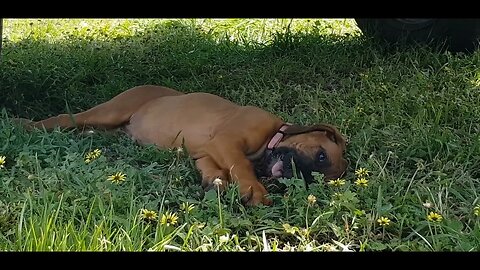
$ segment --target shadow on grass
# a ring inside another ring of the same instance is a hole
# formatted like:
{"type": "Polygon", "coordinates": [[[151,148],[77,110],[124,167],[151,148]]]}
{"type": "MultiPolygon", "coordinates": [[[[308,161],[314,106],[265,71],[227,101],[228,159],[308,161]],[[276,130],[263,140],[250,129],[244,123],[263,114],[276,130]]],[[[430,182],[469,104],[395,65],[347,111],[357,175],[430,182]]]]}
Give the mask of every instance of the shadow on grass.
{"type": "MultiPolygon", "coordinates": [[[[355,76],[359,71],[368,67],[377,53],[362,37],[342,37],[317,34],[293,34],[287,31],[274,35],[272,41],[264,45],[250,43],[245,45],[226,39],[219,40],[214,36],[188,25],[174,21],[155,25],[146,30],[140,35],[125,37],[108,38],[97,36],[84,39],[73,36],[59,43],[51,43],[45,40],[37,40],[25,39],[19,42],[5,42],[3,52],[4,56],[1,75],[2,95],[0,105],[6,108],[12,115],[29,118],[41,118],[65,111],[67,104],[75,112],[107,100],[116,94],[133,86],[144,84],[157,84],[171,87],[188,92],[200,91],[216,93],[241,103],[257,99],[257,93],[286,85],[307,85],[331,90],[339,87],[338,81],[339,77],[355,76]],[[245,95],[238,96],[242,88],[245,95]]],[[[281,93],[291,105],[296,103],[295,95],[286,91],[281,93]]]]}

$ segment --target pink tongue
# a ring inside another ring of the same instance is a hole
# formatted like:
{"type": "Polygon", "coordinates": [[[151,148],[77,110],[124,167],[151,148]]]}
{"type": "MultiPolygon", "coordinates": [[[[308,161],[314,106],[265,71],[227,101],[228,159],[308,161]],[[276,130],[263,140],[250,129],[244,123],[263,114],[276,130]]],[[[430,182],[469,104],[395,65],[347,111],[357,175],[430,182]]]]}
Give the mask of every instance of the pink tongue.
{"type": "Polygon", "coordinates": [[[272,172],[272,177],[273,177],[277,178],[282,177],[283,173],[283,161],[279,160],[273,166],[271,170],[272,172]]]}

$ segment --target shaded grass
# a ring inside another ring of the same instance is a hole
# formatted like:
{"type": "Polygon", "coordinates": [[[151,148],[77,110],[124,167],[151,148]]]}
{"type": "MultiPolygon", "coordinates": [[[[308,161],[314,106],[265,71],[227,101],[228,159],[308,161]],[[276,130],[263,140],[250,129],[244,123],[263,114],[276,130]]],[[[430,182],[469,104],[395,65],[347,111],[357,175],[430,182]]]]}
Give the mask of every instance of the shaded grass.
{"type": "Polygon", "coordinates": [[[3,113],[0,134],[0,154],[7,157],[5,167],[0,172],[2,183],[0,195],[2,250],[176,250],[254,250],[277,249],[318,250],[341,249],[340,243],[357,250],[478,250],[480,240],[478,215],[474,215],[474,207],[479,204],[480,151],[479,122],[480,55],[440,53],[426,47],[385,48],[366,40],[350,20],[6,20],[1,80],[3,113]],[[259,106],[282,117],[287,121],[303,124],[327,122],[337,125],[349,140],[347,156],[350,161],[346,184],[338,188],[318,183],[306,192],[299,178],[284,182],[288,187],[286,194],[273,194],[274,207],[245,208],[238,203],[236,189],[231,189],[219,199],[214,192],[204,194],[199,186],[198,175],[185,153],[137,146],[121,134],[34,131],[30,134],[13,125],[9,118],[15,116],[38,119],[65,112],[67,107],[76,112],[107,100],[126,89],[141,84],[160,84],[187,92],[203,91],[220,95],[240,104],[259,106]],[[178,213],[180,221],[174,226],[144,223],[137,215],[142,207],[158,211],[160,217],[168,210],[178,213]],[[365,190],[355,186],[353,172],[361,166],[370,169],[369,185],[365,190]],[[127,173],[127,181],[118,186],[105,179],[116,171],[127,173]],[[102,156],[90,164],[84,164],[84,154],[96,148],[102,149],[102,156]],[[440,213],[445,219],[437,224],[425,219],[430,211],[440,213]],[[188,214],[179,209],[183,201],[195,204],[195,210],[188,214]],[[384,229],[375,221],[380,217],[388,217],[393,223],[384,229]],[[306,198],[310,194],[316,195],[317,203],[309,205],[306,198]]]}

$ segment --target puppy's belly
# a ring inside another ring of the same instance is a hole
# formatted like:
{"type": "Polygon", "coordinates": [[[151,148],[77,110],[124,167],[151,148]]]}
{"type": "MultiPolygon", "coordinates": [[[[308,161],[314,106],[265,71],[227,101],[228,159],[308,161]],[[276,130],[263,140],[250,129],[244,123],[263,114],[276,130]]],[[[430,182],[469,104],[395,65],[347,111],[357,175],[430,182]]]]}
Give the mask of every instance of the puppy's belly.
{"type": "Polygon", "coordinates": [[[143,145],[154,144],[161,148],[165,148],[176,147],[172,139],[173,143],[168,143],[169,133],[163,134],[158,130],[160,129],[155,129],[151,127],[146,128],[146,126],[136,121],[134,121],[124,126],[124,131],[134,140],[138,143],[143,145]]]}
{"type": "Polygon", "coordinates": [[[208,138],[208,134],[201,134],[200,130],[197,130],[196,134],[192,134],[191,129],[192,128],[175,125],[175,123],[166,121],[162,121],[162,119],[156,119],[156,121],[151,121],[149,117],[145,118],[137,117],[133,115],[129,124],[127,124],[124,128],[127,134],[133,139],[140,144],[154,144],[161,148],[169,148],[182,146],[183,142],[188,148],[198,148],[198,145],[203,144],[208,138]]]}
{"type": "Polygon", "coordinates": [[[124,129],[133,139],[142,144],[154,144],[162,148],[178,147],[184,145],[192,156],[202,151],[203,146],[215,136],[216,131],[219,127],[224,125],[229,122],[230,117],[239,107],[231,102],[210,94],[202,93],[193,93],[177,96],[170,96],[159,98],[147,103],[137,110],[130,118],[129,123],[125,125],[124,129]]]}

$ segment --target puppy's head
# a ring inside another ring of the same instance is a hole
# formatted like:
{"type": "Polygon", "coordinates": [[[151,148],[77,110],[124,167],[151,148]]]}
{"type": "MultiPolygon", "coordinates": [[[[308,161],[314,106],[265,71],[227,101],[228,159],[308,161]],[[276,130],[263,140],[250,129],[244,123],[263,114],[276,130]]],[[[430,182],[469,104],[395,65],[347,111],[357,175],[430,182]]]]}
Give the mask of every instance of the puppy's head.
{"type": "Polygon", "coordinates": [[[347,160],[343,157],[346,147],[345,140],[336,128],[330,125],[324,124],[318,124],[320,125],[308,126],[291,125],[284,131],[285,137],[272,152],[267,161],[267,173],[274,178],[282,177],[289,178],[293,177],[293,169],[290,161],[295,162],[296,169],[301,172],[305,180],[309,183],[313,181],[312,172],[318,172],[324,174],[326,179],[335,179],[341,177],[344,173],[347,167],[347,160]]]}

